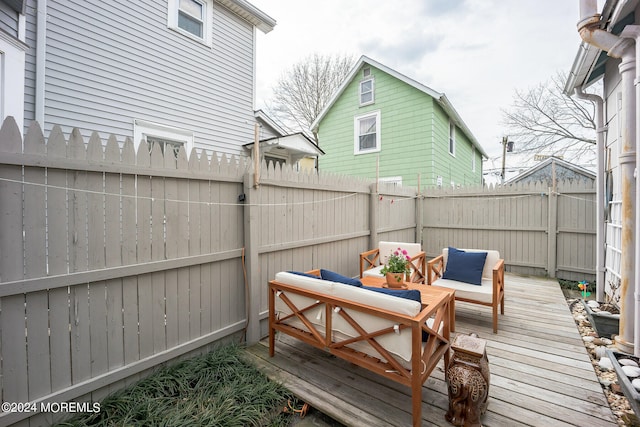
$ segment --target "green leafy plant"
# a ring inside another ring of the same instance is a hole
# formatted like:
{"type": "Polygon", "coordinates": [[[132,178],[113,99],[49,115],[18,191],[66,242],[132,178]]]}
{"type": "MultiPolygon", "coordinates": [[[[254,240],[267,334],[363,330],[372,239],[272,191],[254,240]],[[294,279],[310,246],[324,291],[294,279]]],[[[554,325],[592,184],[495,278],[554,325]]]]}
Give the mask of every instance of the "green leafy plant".
{"type": "Polygon", "coordinates": [[[403,273],[407,274],[411,272],[410,263],[411,257],[409,256],[407,251],[399,247],[389,257],[385,266],[381,270],[381,275],[386,275],[386,273],[403,273]]]}

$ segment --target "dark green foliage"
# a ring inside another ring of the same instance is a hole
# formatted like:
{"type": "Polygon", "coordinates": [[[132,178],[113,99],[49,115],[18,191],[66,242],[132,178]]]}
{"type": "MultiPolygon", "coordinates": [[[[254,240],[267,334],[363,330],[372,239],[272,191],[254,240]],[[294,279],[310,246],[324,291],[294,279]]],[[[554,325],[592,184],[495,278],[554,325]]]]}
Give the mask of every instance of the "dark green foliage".
{"type": "Polygon", "coordinates": [[[176,426],[268,426],[275,427],[288,425],[291,415],[282,415],[279,410],[292,396],[286,389],[270,380],[241,358],[242,351],[234,345],[220,348],[214,352],[177,363],[162,369],[131,387],[115,393],[101,402],[100,413],[79,415],[57,426],[176,426]]]}

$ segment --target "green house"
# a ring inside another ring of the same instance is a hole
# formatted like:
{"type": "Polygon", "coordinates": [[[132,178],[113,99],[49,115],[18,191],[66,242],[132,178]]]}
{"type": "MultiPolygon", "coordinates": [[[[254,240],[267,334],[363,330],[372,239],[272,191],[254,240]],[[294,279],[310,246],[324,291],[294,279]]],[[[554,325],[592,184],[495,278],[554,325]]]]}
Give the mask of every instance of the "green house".
{"type": "Polygon", "coordinates": [[[318,137],[318,144],[326,154],[319,161],[318,170],[373,178],[406,186],[417,187],[419,176],[421,187],[478,185],[482,183],[482,160],[488,156],[448,100],[446,96],[363,55],[311,127],[318,137]]]}

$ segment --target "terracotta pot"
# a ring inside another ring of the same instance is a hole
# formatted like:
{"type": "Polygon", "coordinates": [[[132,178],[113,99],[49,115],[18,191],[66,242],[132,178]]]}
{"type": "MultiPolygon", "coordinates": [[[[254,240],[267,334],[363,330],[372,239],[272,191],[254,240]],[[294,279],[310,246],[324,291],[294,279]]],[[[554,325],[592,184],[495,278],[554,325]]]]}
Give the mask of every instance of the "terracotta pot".
{"type": "Polygon", "coordinates": [[[388,286],[389,287],[398,288],[402,287],[404,283],[405,275],[404,273],[393,273],[389,272],[387,273],[386,274],[386,282],[388,286]]]}

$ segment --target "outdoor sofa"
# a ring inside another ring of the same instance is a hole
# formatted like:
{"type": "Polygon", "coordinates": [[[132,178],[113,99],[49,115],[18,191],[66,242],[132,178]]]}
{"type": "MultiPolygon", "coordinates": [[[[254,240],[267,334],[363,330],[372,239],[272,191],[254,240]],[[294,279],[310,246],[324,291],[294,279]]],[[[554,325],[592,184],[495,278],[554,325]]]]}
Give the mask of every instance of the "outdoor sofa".
{"type": "Polygon", "coordinates": [[[420,302],[419,291],[403,291],[418,293],[418,300],[402,298],[361,286],[358,279],[343,278],[352,284],[341,283],[342,276],[324,270],[316,270],[306,273],[279,272],[269,284],[269,355],[274,356],[276,332],[284,333],[313,346],[327,351],[335,356],[362,367],[411,388],[413,426],[421,426],[422,386],[443,356],[446,370],[449,364],[450,331],[449,326],[449,299],[445,298],[423,308],[420,302]],[[325,280],[320,277],[329,277],[333,280],[325,280]]]}

